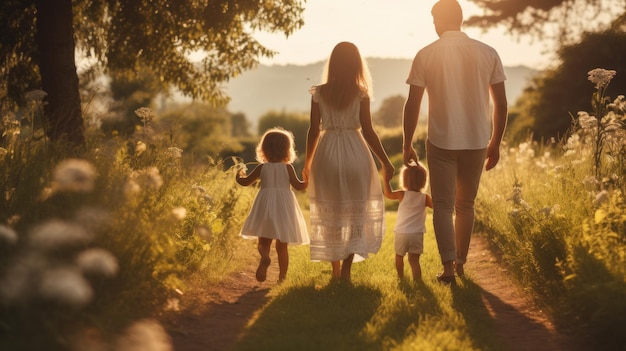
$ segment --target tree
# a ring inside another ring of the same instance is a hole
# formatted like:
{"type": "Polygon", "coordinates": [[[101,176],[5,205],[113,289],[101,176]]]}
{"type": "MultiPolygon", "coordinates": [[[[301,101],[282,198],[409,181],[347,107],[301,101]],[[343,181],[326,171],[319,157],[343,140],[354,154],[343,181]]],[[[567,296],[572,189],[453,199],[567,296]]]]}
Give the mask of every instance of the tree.
{"type": "Polygon", "coordinates": [[[402,125],[402,117],[404,105],[406,97],[402,95],[395,95],[384,99],[379,109],[373,115],[373,122],[374,124],[389,128],[394,128],[402,125]]]}
{"type": "Polygon", "coordinates": [[[622,30],[626,23],[626,0],[503,0],[468,0],[485,10],[485,14],[472,16],[465,21],[466,25],[479,27],[485,29],[503,24],[510,32],[519,36],[526,35],[540,39],[551,39],[560,44],[572,44],[580,40],[582,33],[609,30],[622,30]]]}
{"type": "Polygon", "coordinates": [[[528,133],[528,127],[536,140],[546,139],[552,137],[563,137],[571,125],[572,117],[576,117],[579,111],[592,112],[591,97],[596,88],[588,79],[587,73],[596,68],[612,69],[618,72],[607,88],[606,94],[613,99],[626,92],[626,33],[609,31],[602,33],[591,33],[584,36],[580,43],[563,47],[558,52],[561,63],[558,67],[543,72],[535,78],[516,103],[514,110],[519,114],[510,123],[510,131],[518,135],[513,137],[519,140],[525,138],[528,133]]]}
{"type": "Polygon", "coordinates": [[[14,108],[23,103],[25,90],[41,87],[48,93],[47,102],[48,135],[53,139],[66,138],[75,143],[80,143],[83,137],[77,74],[74,52],[93,61],[106,73],[134,75],[140,67],[146,67],[165,87],[172,85],[188,96],[217,103],[224,102],[227,98],[220,89],[220,84],[256,65],[260,57],[271,57],[274,53],[253,38],[254,31],[260,30],[279,32],[289,35],[304,24],[300,16],[303,9],[300,0],[259,1],[249,0],[183,0],[175,2],[164,0],[3,0],[0,6],[0,91],[11,103],[3,101],[3,108],[14,108]],[[27,82],[21,81],[20,72],[29,72],[27,82]],[[193,55],[201,56],[197,61],[192,60],[193,55]]]}

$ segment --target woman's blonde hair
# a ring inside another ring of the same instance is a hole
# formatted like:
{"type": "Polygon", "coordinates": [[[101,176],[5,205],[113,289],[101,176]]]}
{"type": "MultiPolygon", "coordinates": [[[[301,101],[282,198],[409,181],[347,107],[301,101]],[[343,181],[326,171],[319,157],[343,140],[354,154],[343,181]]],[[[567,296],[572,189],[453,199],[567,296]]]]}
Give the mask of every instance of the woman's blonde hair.
{"type": "Polygon", "coordinates": [[[279,127],[275,127],[266,131],[262,137],[256,148],[256,160],[262,163],[275,162],[292,163],[296,158],[295,143],[293,134],[291,132],[279,127]]]}
{"type": "Polygon", "coordinates": [[[358,49],[353,43],[347,42],[340,42],[334,48],[326,65],[324,74],[322,78],[323,84],[320,88],[320,93],[323,99],[333,107],[340,109],[347,107],[356,97],[363,96],[372,97],[372,91],[371,76],[366,61],[362,58],[358,49]]]}

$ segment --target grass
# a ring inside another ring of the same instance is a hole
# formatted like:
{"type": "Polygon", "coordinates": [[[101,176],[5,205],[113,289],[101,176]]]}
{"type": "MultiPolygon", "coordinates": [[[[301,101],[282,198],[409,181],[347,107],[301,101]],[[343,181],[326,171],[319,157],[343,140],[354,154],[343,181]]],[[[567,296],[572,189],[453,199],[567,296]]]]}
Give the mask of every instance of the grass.
{"type": "Polygon", "coordinates": [[[392,230],[396,212],[386,212],[387,232],[380,251],[365,261],[353,264],[353,284],[330,281],[330,265],[326,262],[310,262],[307,246],[290,246],[290,271],[286,282],[273,288],[270,293],[271,300],[251,318],[242,337],[235,346],[234,350],[345,350],[349,349],[372,350],[411,350],[418,349],[441,350],[505,350],[503,343],[493,333],[494,320],[489,314],[482,299],[482,289],[470,280],[460,281],[457,286],[446,286],[436,282],[435,276],[441,268],[431,224],[425,237],[425,252],[421,258],[424,280],[416,282],[411,279],[398,281],[394,265],[393,236],[392,230]]]}

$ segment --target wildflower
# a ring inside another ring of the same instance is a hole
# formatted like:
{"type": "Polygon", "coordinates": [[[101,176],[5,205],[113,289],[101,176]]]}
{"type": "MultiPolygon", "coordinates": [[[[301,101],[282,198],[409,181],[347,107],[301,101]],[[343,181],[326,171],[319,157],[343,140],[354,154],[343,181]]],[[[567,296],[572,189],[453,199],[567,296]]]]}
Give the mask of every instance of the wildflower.
{"type": "Polygon", "coordinates": [[[116,275],[118,271],[118,263],[116,258],[108,250],[97,248],[92,248],[81,252],[77,258],[77,264],[83,273],[103,276],[108,277],[112,277],[116,275]]]}
{"type": "Polygon", "coordinates": [[[22,301],[28,299],[34,292],[39,274],[45,268],[48,263],[41,255],[29,253],[19,257],[6,271],[0,282],[0,297],[5,301],[9,302],[22,301]]]}
{"type": "Polygon", "coordinates": [[[169,158],[177,159],[182,157],[183,150],[179,148],[175,147],[169,147],[166,152],[166,156],[171,157],[169,158]]]}
{"type": "Polygon", "coordinates": [[[141,187],[134,180],[130,179],[131,180],[126,181],[123,188],[124,194],[129,195],[137,194],[141,191],[141,187]]]}
{"type": "Polygon", "coordinates": [[[146,319],[136,322],[126,329],[124,333],[117,341],[114,349],[128,351],[141,351],[145,350],[158,351],[172,351],[173,349],[170,337],[169,336],[164,329],[157,321],[150,319],[146,319]]]}
{"type": "Polygon", "coordinates": [[[198,185],[194,185],[193,184],[192,189],[200,194],[202,194],[206,193],[206,189],[203,187],[198,185]]]}
{"type": "Polygon", "coordinates": [[[151,167],[146,170],[146,185],[151,188],[157,189],[161,187],[163,183],[163,181],[159,171],[157,167],[151,167]]]}
{"type": "Polygon", "coordinates": [[[588,78],[591,82],[595,84],[596,90],[607,86],[613,77],[615,76],[616,72],[615,70],[609,70],[598,68],[588,71],[588,78]]]}
{"type": "Polygon", "coordinates": [[[211,242],[212,238],[212,232],[210,228],[206,226],[200,225],[199,225],[195,227],[195,230],[198,236],[204,240],[208,242],[211,242]]]}
{"type": "Polygon", "coordinates": [[[136,143],[135,150],[135,155],[138,156],[142,154],[142,153],[146,151],[147,147],[145,143],[141,141],[139,141],[136,143]]]}
{"type": "Polygon", "coordinates": [[[610,108],[618,112],[622,112],[622,113],[626,112],[626,105],[625,96],[623,95],[618,95],[616,99],[611,103],[607,106],[610,108]]]}
{"type": "Polygon", "coordinates": [[[583,181],[585,188],[592,189],[596,189],[599,187],[600,183],[595,177],[591,176],[587,176],[583,181]]]}
{"type": "Polygon", "coordinates": [[[159,189],[163,184],[163,180],[157,167],[150,167],[148,168],[133,172],[130,176],[130,181],[132,181],[138,186],[144,186],[147,188],[155,189],[159,189]]]}
{"type": "Polygon", "coordinates": [[[43,99],[48,95],[45,91],[37,89],[27,92],[26,92],[25,96],[26,100],[31,101],[39,102],[44,100],[43,99]]]}
{"type": "Polygon", "coordinates": [[[137,116],[141,119],[142,123],[147,124],[151,122],[154,117],[154,115],[152,109],[146,107],[143,107],[139,108],[134,111],[137,116]]]}
{"type": "Polygon", "coordinates": [[[601,191],[595,195],[594,204],[594,205],[599,206],[605,203],[609,200],[609,195],[607,191],[605,190],[603,190],[601,191]]]}
{"type": "Polygon", "coordinates": [[[578,112],[578,122],[583,130],[588,130],[592,129],[596,127],[598,123],[596,117],[592,116],[590,116],[587,112],[583,111],[579,111],[581,112],[578,112]]]}
{"type": "Polygon", "coordinates": [[[11,228],[5,225],[0,224],[0,243],[4,242],[9,244],[13,244],[17,241],[18,237],[16,232],[11,228]]]}
{"type": "Polygon", "coordinates": [[[187,212],[187,210],[183,207],[177,207],[172,209],[172,213],[177,220],[181,220],[185,219],[187,212]]]}
{"type": "Polygon", "coordinates": [[[88,161],[80,159],[67,159],[63,161],[55,168],[53,177],[54,183],[53,189],[58,191],[79,192],[89,192],[93,190],[96,173],[94,168],[88,161]]]}
{"type": "Polygon", "coordinates": [[[2,158],[8,154],[9,152],[8,150],[2,147],[0,147],[0,158],[2,158]]]}
{"type": "Polygon", "coordinates": [[[72,223],[59,220],[51,220],[39,225],[32,230],[29,240],[33,247],[47,251],[84,245],[92,240],[92,235],[83,229],[82,227],[72,223]]]}
{"type": "Polygon", "coordinates": [[[62,268],[56,268],[45,271],[40,282],[39,291],[42,297],[49,300],[76,306],[82,306],[88,303],[91,299],[93,295],[93,291],[88,283],[78,270],[72,267],[66,267],[62,268]]]}
{"type": "Polygon", "coordinates": [[[166,305],[164,308],[166,311],[179,311],[180,309],[179,302],[181,301],[177,298],[171,298],[167,300],[166,305]]]}
{"type": "Polygon", "coordinates": [[[4,131],[3,130],[2,137],[19,135],[21,132],[21,124],[20,122],[13,113],[6,114],[3,118],[2,122],[4,131]]]}

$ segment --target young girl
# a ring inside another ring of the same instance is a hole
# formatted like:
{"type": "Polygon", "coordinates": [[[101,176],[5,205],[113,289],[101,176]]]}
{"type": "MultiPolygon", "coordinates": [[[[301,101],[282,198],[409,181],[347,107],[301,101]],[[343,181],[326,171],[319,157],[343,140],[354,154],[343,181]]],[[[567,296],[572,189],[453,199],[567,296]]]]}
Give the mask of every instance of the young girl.
{"type": "Polygon", "coordinates": [[[432,199],[429,195],[422,192],[426,184],[427,174],[424,167],[413,162],[407,166],[403,166],[400,175],[399,183],[403,190],[392,191],[389,181],[384,183],[384,192],[386,197],[392,199],[399,200],[396,224],[394,230],[395,265],[399,279],[404,279],[404,257],[408,252],[408,261],[412,271],[413,279],[417,280],[421,278],[421,269],[419,261],[420,256],[423,252],[423,236],[426,229],[425,227],[426,207],[432,208],[432,199]]]}
{"type": "Polygon", "coordinates": [[[258,238],[258,249],[260,256],[259,265],[256,272],[256,279],[260,282],[265,281],[267,270],[270,264],[270,252],[272,240],[276,240],[275,248],[278,257],[279,271],[279,282],[284,280],[287,273],[289,261],[287,244],[308,244],[309,240],[306,223],[298,203],[290,185],[297,190],[306,190],[307,184],[299,180],[291,163],[295,158],[295,149],[293,135],[289,132],[279,128],[274,128],[266,131],[256,149],[258,164],[248,176],[243,169],[236,174],[236,181],[241,185],[248,186],[260,178],[260,188],[240,234],[245,238],[258,238]]]}
{"type": "Polygon", "coordinates": [[[341,42],[335,46],[327,63],[323,85],[311,87],[310,126],[307,137],[307,147],[303,178],[309,183],[311,252],[311,260],[331,261],[333,277],[349,281],[353,259],[360,260],[379,250],[385,229],[384,216],[384,200],[379,177],[370,149],[381,162],[386,180],[390,179],[394,170],[372,125],[370,111],[371,82],[367,67],[356,46],[348,42],[341,42]]]}

